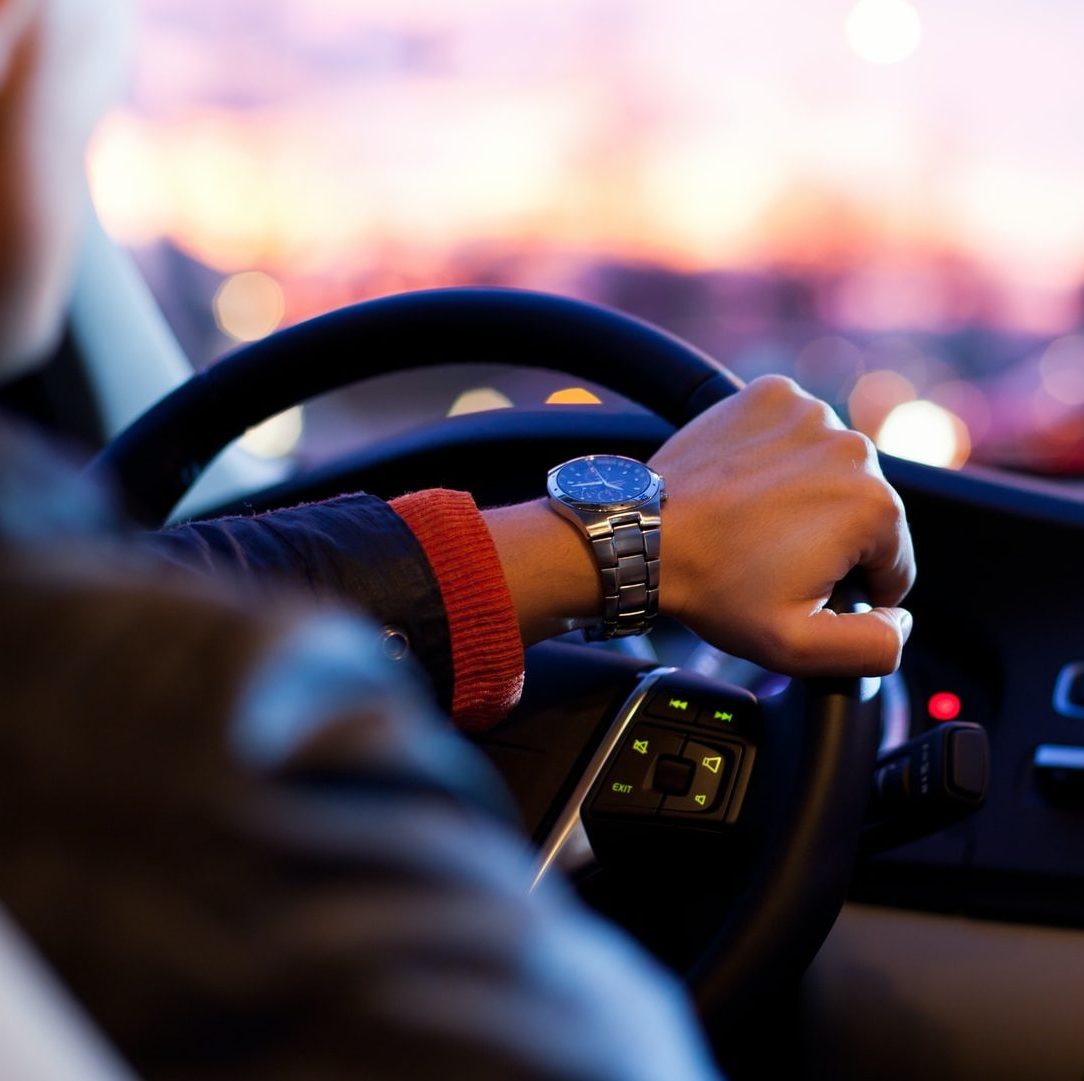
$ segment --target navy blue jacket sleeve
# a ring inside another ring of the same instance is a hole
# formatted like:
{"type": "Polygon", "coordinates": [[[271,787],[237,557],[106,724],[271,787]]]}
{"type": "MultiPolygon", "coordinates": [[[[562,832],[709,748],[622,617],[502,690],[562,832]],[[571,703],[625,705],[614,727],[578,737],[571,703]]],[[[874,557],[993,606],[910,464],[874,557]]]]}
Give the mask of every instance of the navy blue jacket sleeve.
{"type": "Polygon", "coordinates": [[[398,515],[383,500],[361,493],[251,517],[234,517],[192,523],[146,535],[146,545],[177,564],[241,578],[259,587],[286,583],[304,588],[319,600],[357,606],[382,625],[397,645],[404,640],[427,674],[443,710],[450,710],[453,688],[452,656],[447,620],[438,585],[419,542],[398,515]]]}

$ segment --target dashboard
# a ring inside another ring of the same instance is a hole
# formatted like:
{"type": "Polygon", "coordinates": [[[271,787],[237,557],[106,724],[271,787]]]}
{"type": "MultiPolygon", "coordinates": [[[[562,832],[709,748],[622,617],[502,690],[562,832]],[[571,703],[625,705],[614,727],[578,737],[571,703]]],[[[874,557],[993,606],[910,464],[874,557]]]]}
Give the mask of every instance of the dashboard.
{"type": "Polygon", "coordinates": [[[919,578],[910,599],[916,626],[901,670],[909,698],[912,729],[938,723],[929,712],[958,699],[959,719],[981,723],[991,740],[991,771],[988,796],[982,810],[937,835],[871,859],[860,871],[853,890],[860,899],[987,917],[1076,926],[1084,924],[1084,723],[1080,701],[1084,635],[1080,557],[1084,547],[1084,502],[1051,492],[1050,487],[1017,477],[935,473],[894,461],[887,470],[903,494],[919,557],[919,578]]]}
{"type": "Polygon", "coordinates": [[[1084,503],[1077,494],[1034,479],[973,471],[951,475],[889,459],[885,470],[905,500],[918,554],[919,576],[909,602],[916,624],[902,668],[912,731],[938,723],[931,714],[958,700],[960,719],[980,723],[990,738],[990,778],[985,806],[941,832],[859,862],[845,910],[806,978],[802,1009],[802,1076],[846,1078],[1074,1079],[1084,1070],[1078,1008],[1084,989],[1084,773],[1084,712],[1080,708],[1079,664],[1084,656],[1081,557],[1084,547],[1084,503]]]}

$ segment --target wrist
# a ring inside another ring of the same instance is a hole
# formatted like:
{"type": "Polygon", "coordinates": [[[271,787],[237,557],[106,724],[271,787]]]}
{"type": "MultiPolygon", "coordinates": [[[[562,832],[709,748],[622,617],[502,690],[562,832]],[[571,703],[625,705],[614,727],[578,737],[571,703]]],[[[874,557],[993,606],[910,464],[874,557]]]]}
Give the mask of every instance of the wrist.
{"type": "Polygon", "coordinates": [[[599,575],[588,541],[574,525],[554,513],[544,498],[526,503],[482,512],[497,550],[517,614],[524,642],[529,645],[599,618],[601,606],[601,589],[599,575]]]}
{"type": "MultiPolygon", "coordinates": [[[[661,615],[681,620],[697,587],[697,572],[693,560],[682,544],[682,530],[675,526],[674,497],[672,491],[662,513],[660,564],[659,608],[661,615]]],[[[680,496],[678,516],[680,520],[680,496]]]]}

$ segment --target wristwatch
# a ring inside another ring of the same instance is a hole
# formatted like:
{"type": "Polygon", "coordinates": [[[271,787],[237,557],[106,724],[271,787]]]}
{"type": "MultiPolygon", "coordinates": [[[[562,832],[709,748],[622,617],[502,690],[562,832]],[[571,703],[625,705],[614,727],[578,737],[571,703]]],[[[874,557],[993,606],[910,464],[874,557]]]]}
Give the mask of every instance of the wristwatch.
{"type": "Polygon", "coordinates": [[[661,507],[667,496],[665,482],[659,474],[634,459],[613,455],[586,455],[563,463],[549,470],[547,484],[550,504],[556,512],[579,526],[586,534],[600,572],[603,601],[600,621],[585,628],[586,637],[596,640],[643,634],[649,631],[659,609],[661,507]]]}

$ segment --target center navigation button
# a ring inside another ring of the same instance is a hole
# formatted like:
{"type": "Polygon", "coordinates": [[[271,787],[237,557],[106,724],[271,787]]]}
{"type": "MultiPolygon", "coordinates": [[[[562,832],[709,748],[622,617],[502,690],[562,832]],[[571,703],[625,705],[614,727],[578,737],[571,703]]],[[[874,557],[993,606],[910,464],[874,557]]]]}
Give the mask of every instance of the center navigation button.
{"type": "Polygon", "coordinates": [[[714,810],[727,791],[735,762],[732,752],[725,749],[690,741],[686,745],[682,755],[696,765],[690,786],[684,794],[667,795],[662,806],[662,814],[703,814],[714,810]]]}

